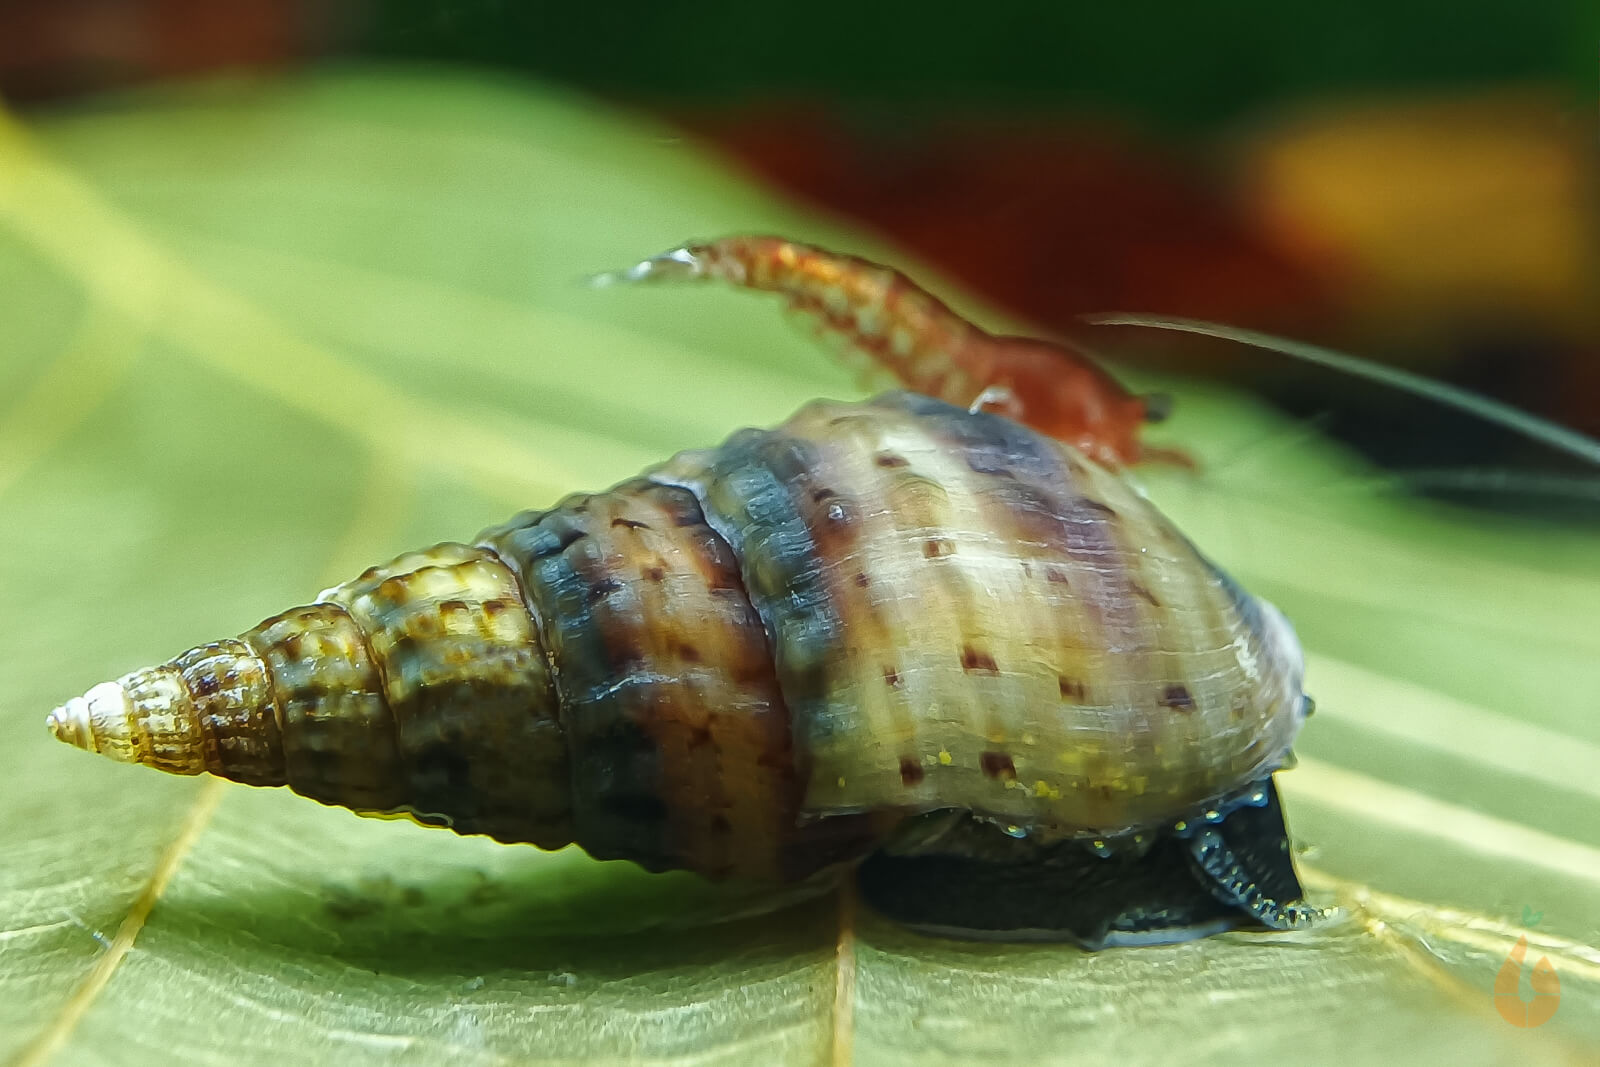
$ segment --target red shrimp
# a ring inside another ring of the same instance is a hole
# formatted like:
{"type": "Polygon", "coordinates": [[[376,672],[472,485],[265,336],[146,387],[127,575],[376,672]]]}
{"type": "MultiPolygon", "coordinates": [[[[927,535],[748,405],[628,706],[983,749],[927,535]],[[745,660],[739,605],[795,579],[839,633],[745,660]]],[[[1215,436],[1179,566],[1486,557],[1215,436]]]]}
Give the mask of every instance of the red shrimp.
{"type": "Polygon", "coordinates": [[[904,387],[958,405],[993,410],[1072,445],[1107,466],[1118,467],[1154,457],[1189,464],[1181,453],[1143,448],[1137,435],[1142,424],[1165,418],[1169,405],[1166,397],[1133,395],[1096,363],[1066,345],[1040,339],[992,334],[964,318],[897,270],[867,260],[771,236],[733,236],[705,243],[688,244],[645,260],[627,270],[595,276],[595,283],[705,278],[784,295],[791,308],[814,321],[820,333],[836,342],[848,354],[888,371],[904,387]]]}

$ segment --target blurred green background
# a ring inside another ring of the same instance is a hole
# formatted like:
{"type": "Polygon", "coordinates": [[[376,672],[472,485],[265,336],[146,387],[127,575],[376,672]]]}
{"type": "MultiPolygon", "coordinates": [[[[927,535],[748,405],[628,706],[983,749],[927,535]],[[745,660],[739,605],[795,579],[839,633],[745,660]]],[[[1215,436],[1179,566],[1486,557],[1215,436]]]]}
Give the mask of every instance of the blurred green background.
{"type": "MultiPolygon", "coordinates": [[[[323,66],[353,61],[420,62],[539,78],[659,114],[786,193],[874,230],[1042,330],[1081,333],[1080,313],[1123,310],[1182,315],[1286,333],[1413,369],[1487,393],[1594,435],[1600,429],[1600,185],[1595,126],[1600,7],[1587,1],[1285,4],[1248,0],[1217,5],[987,4],[948,14],[919,4],[821,2],[787,10],[747,4],[521,4],[495,0],[245,0],[220,6],[199,0],[15,0],[0,7],[0,90],[26,105],[59,107],[96,90],[225,70],[323,66]]],[[[1397,471],[1399,485],[1476,504],[1588,517],[1600,511],[1583,467],[1442,407],[1232,346],[1164,336],[1127,339],[1099,331],[1091,341],[1152,366],[1243,382],[1397,471]]]]}
{"type": "Polygon", "coordinates": [[[1461,382],[1578,429],[1597,430],[1595,10],[1589,4],[1084,8],[988,6],[945,22],[920,9],[812,7],[782,17],[751,7],[16,1],[0,4],[0,581],[9,607],[0,628],[0,1064],[361,1063],[1153,1063],[1594,1063],[1600,1043],[1600,579],[1595,471],[1391,391],[1195,338],[1085,328],[1083,311],[1179,313],[1277,331],[1461,382]],[[754,228],[792,234],[900,264],[991,326],[1068,333],[1106,354],[1136,387],[1171,390],[1178,414],[1151,436],[1197,457],[1198,474],[1152,464],[1131,473],[1197,543],[1296,622],[1319,707],[1281,784],[1307,886],[1340,916],[1317,930],[1087,955],[1067,945],[970,945],[916,936],[830,896],[801,900],[350,816],[287,794],[163,776],[65,749],[39,726],[46,708],[100,680],[243,627],[399,551],[473,530],[824,396],[859,396],[857,383],[761,298],[712,288],[592,291],[574,281],[692,237],[754,228]],[[1547,1026],[1513,1028],[1494,1005],[1495,981],[1520,938],[1555,965],[1564,999],[1547,1026]],[[1414,498],[1454,486],[1455,504],[1414,498]],[[1326,430],[1385,462],[1377,470],[1326,430]]]}
{"type": "Polygon", "coordinates": [[[747,4],[641,5],[521,4],[497,0],[334,0],[239,0],[223,6],[188,0],[11,0],[6,5],[6,89],[20,96],[43,98],[230,65],[352,56],[428,60],[503,69],[642,101],[712,104],[800,100],[847,107],[888,107],[908,112],[1076,109],[1123,115],[1174,130],[1204,130],[1300,100],[1375,93],[1471,89],[1493,83],[1547,82],[1563,85],[1576,106],[1592,101],[1600,11],[1572,0],[1535,0],[1512,7],[1483,0],[1421,0],[1403,5],[1357,0],[1335,5],[1289,5],[1247,0],[1201,6],[1175,3],[1142,6],[997,2],[956,13],[902,1],[863,5],[827,0],[781,11],[747,4]]]}

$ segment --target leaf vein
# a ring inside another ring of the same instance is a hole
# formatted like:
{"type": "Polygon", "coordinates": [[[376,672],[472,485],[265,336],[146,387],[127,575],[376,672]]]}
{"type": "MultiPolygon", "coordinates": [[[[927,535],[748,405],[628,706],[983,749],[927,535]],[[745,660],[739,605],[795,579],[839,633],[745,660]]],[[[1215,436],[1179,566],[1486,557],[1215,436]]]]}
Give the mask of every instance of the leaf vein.
{"type": "Polygon", "coordinates": [[[106,986],[130,950],[172,877],[212,819],[223,794],[223,780],[208,777],[203,783],[177,834],[162,856],[118,929],[109,946],[57,1014],[34,1041],[25,1047],[13,1062],[13,1067],[42,1067],[61,1049],[106,986]]]}

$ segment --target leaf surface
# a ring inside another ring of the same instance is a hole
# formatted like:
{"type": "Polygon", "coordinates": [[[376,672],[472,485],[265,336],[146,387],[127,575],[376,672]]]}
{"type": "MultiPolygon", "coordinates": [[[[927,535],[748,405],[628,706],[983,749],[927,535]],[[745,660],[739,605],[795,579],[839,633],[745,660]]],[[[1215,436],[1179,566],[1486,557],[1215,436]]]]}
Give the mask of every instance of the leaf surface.
{"type": "Polygon", "coordinates": [[[1341,491],[1370,473],[1237,397],[1183,382],[1169,437],[1200,457],[1208,474],[1140,471],[1151,493],[1206,550],[1294,618],[1310,650],[1310,686],[1320,706],[1282,787],[1310,886],[1341,915],[1317,930],[1088,955],[1070,947],[968,945],[916,937],[829,895],[769,894],[351,816],[292,796],[123,768],[56,745],[41,728],[46,709],[95,682],[245,626],[404,548],[472,533],[516,510],[617,480],[679,448],[711,444],[738,425],[774,423],[814,395],[858,396],[857,386],[761,298],[707,287],[589,291],[576,280],[698,236],[773,230],[900,261],[898,255],[774,201],[671,133],[549,91],[417,74],[359,73],[121,98],[94,112],[0,126],[0,572],[9,610],[0,621],[0,846],[0,1061],[14,1063],[920,1063],[1591,1062],[1600,1048],[1600,558],[1593,532],[1542,528],[1341,491]],[[1563,1002],[1538,1030],[1505,1023],[1490,997],[1496,972],[1521,935],[1561,976],[1563,1002]]]}

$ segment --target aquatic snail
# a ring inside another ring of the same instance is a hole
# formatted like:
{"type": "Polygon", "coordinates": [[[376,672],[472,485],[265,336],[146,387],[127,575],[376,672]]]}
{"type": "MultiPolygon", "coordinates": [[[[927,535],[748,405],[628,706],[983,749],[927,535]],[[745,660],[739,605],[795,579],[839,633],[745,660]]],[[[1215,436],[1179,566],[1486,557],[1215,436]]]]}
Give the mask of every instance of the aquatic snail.
{"type": "Polygon", "coordinates": [[[741,430],[717,448],[683,453],[613,488],[521,514],[473,539],[405,554],[245,632],[93,688],[49,714],[51,733],[79,747],[179,774],[209,773],[251,785],[284,785],[321,802],[554,849],[575,843],[593,855],[723,877],[792,881],[854,863],[866,898],[895,919],[936,931],[973,936],[1073,938],[1091,947],[1179,939],[1248,922],[1282,929],[1309,923],[1271,776],[1284,765],[1307,710],[1299,645],[1281,613],[1236,586],[1121,476],[1073,447],[997,414],[898,391],[864,403],[812,402],[775,430],[741,430]]]}

